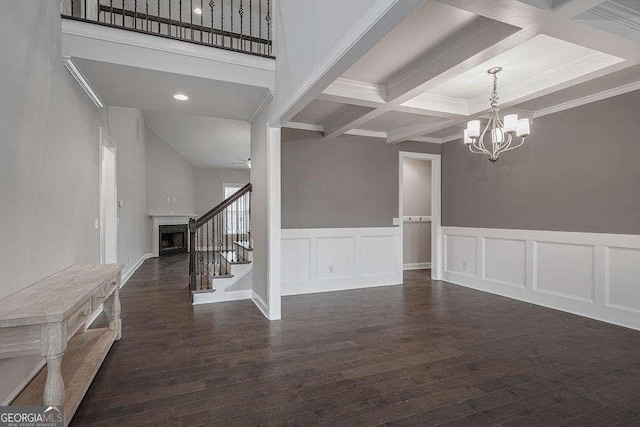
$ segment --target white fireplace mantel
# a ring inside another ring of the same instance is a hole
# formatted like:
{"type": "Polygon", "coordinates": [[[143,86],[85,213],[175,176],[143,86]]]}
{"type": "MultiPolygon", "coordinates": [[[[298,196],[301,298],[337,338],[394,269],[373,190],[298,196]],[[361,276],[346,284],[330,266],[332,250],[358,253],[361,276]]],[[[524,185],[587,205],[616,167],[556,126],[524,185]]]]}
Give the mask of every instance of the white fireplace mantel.
{"type": "Polygon", "coordinates": [[[165,214],[151,213],[148,215],[152,218],[153,224],[153,229],[152,233],[153,243],[152,252],[154,257],[159,257],[159,225],[179,225],[188,224],[190,219],[200,217],[196,214],[165,214]]]}

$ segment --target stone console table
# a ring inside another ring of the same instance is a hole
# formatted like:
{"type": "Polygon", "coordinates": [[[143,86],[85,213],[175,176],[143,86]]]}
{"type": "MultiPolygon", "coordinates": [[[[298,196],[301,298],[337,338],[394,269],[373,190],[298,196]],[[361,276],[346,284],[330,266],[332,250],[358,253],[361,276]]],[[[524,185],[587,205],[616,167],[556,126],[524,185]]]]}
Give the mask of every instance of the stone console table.
{"type": "Polygon", "coordinates": [[[46,359],[46,366],[13,401],[13,405],[31,405],[64,406],[66,423],[68,424],[114,341],[120,339],[121,331],[119,289],[122,265],[118,264],[101,265],[76,265],[0,300],[0,358],[19,356],[38,353],[46,359]],[[109,322],[108,328],[85,330],[85,325],[100,306],[104,306],[109,322]]]}

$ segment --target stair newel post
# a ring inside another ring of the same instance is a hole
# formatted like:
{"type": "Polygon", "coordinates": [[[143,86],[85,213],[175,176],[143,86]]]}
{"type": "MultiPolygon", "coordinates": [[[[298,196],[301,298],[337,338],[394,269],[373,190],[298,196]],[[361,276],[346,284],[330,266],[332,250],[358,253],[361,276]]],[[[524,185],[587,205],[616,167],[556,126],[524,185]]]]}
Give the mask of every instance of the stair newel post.
{"type": "Polygon", "coordinates": [[[196,290],[196,233],[197,227],[195,219],[191,218],[189,221],[189,271],[190,277],[189,282],[189,286],[192,291],[196,290]]]}
{"type": "Polygon", "coordinates": [[[252,187],[250,187],[248,194],[248,200],[249,204],[248,209],[248,240],[247,245],[248,243],[249,247],[253,247],[251,240],[251,211],[252,187]]]}

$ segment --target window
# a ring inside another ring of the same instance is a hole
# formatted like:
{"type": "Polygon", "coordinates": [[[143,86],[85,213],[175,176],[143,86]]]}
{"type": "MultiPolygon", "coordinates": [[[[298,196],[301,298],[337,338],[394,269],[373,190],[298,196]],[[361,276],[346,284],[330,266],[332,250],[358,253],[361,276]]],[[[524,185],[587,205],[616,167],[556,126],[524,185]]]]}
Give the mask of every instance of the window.
{"type": "MultiPolygon", "coordinates": [[[[246,197],[242,197],[231,205],[228,208],[224,219],[225,227],[227,234],[234,234],[238,235],[238,240],[243,240],[247,239],[244,235],[249,228],[248,220],[249,216],[248,196],[246,197]]],[[[224,194],[224,198],[225,200],[232,196],[244,187],[244,184],[223,184],[224,194]]]]}

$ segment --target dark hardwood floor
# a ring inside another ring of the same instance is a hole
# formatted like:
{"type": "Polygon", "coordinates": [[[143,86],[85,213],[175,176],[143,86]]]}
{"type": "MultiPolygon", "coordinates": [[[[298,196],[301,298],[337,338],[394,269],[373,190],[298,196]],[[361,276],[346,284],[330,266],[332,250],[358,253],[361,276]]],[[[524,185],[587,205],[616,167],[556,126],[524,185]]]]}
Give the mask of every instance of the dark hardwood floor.
{"type": "Polygon", "coordinates": [[[179,255],[146,261],[122,290],[122,339],[114,345],[73,420],[72,425],[296,425],[325,424],[349,426],[386,424],[395,425],[640,425],[640,333],[631,330],[441,282],[431,282],[424,271],[406,272],[404,285],[283,298],[283,321],[268,322],[250,300],[191,307],[186,286],[187,257],[179,255]]]}

